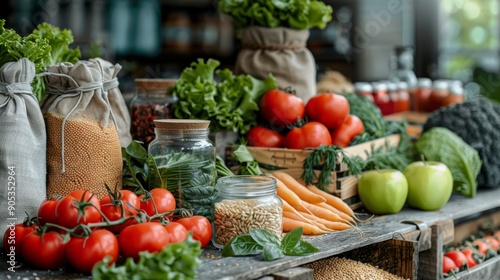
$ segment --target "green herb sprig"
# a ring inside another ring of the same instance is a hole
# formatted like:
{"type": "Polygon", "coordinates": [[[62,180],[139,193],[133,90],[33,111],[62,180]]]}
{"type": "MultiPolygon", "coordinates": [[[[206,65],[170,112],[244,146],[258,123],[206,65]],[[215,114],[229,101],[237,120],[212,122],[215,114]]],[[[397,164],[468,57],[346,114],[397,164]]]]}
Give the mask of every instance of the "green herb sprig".
{"type": "Polygon", "coordinates": [[[270,261],[288,256],[304,256],[319,251],[319,249],[311,244],[301,239],[303,231],[303,227],[298,227],[285,235],[281,241],[278,236],[275,235],[266,230],[260,229],[251,229],[249,234],[238,235],[225,245],[222,251],[222,257],[237,256],[245,256],[263,254],[263,261],[270,261]]]}

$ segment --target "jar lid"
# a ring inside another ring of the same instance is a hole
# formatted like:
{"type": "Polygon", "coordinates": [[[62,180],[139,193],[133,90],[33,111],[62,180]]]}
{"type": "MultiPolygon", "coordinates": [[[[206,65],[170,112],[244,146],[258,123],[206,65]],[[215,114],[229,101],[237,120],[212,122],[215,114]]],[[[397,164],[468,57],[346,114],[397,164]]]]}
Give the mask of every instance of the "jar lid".
{"type": "Polygon", "coordinates": [[[382,82],[376,82],[372,84],[374,92],[375,91],[386,91],[387,89],[387,84],[382,82]]]}
{"type": "Polygon", "coordinates": [[[186,119],[159,119],[154,121],[156,128],[163,130],[205,130],[209,128],[210,120],[186,119]]]}
{"type": "Polygon", "coordinates": [[[392,82],[390,82],[386,83],[386,84],[389,91],[396,91],[397,89],[398,88],[396,83],[392,82]]]}
{"type": "Polygon", "coordinates": [[[400,81],[398,84],[398,88],[402,90],[408,89],[408,83],[404,81],[400,81]]]}
{"type": "Polygon", "coordinates": [[[432,80],[428,78],[419,78],[417,82],[417,86],[420,87],[431,87],[432,85],[432,80]]]}
{"type": "Polygon", "coordinates": [[[356,92],[372,92],[372,87],[369,83],[365,82],[356,82],[354,85],[356,92]]]}
{"type": "Polygon", "coordinates": [[[265,176],[241,175],[234,175],[220,178],[217,182],[216,188],[218,192],[226,195],[233,196],[249,197],[260,196],[275,194],[276,190],[276,179],[271,177],[265,176]]]}
{"type": "Polygon", "coordinates": [[[139,79],[135,79],[135,84],[139,91],[146,93],[167,93],[169,88],[176,85],[176,80],[172,79],[155,79],[141,78],[139,79]]]}
{"type": "Polygon", "coordinates": [[[448,82],[445,80],[435,80],[433,83],[433,89],[438,90],[444,90],[448,89],[448,82]]]}

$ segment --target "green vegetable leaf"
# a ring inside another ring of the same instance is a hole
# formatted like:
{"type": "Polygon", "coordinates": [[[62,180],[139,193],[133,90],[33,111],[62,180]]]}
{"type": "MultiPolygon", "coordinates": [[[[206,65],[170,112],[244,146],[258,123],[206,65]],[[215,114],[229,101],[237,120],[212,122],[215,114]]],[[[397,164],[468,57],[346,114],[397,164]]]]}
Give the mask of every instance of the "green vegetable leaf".
{"type": "Polygon", "coordinates": [[[295,247],[299,244],[303,231],[303,227],[299,227],[287,233],[283,238],[281,242],[281,248],[287,253],[292,252],[295,247]]]}
{"type": "Polygon", "coordinates": [[[283,251],[280,247],[279,245],[272,243],[268,243],[264,245],[263,252],[263,257],[264,261],[270,261],[275,260],[281,258],[283,258],[285,255],[283,251]]]}
{"type": "Polygon", "coordinates": [[[253,240],[259,244],[263,247],[265,247],[265,245],[270,243],[275,245],[279,247],[281,243],[279,238],[278,237],[267,230],[259,229],[251,229],[249,233],[253,240]]]}
{"type": "Polygon", "coordinates": [[[153,156],[150,153],[144,166],[144,169],[147,175],[146,179],[148,184],[148,189],[150,190],[156,188],[162,188],[166,187],[161,177],[155,161],[153,156]]]}
{"type": "Polygon", "coordinates": [[[235,256],[239,256],[254,255],[259,254],[263,251],[263,247],[258,243],[248,234],[243,234],[245,235],[240,235],[235,237],[228,242],[224,247],[222,251],[222,257],[235,256]]]}
{"type": "Polygon", "coordinates": [[[435,127],[423,133],[416,143],[416,147],[419,152],[424,155],[425,160],[442,162],[449,168],[452,174],[454,182],[454,190],[460,194],[469,197],[474,197],[476,193],[477,185],[476,179],[481,168],[482,163],[477,151],[466,143],[457,135],[448,129],[441,127],[435,127]]]}
{"type": "Polygon", "coordinates": [[[285,252],[286,255],[293,256],[302,256],[306,255],[319,251],[319,249],[311,244],[302,240],[299,240],[299,243],[295,247],[290,250],[285,252]]]}

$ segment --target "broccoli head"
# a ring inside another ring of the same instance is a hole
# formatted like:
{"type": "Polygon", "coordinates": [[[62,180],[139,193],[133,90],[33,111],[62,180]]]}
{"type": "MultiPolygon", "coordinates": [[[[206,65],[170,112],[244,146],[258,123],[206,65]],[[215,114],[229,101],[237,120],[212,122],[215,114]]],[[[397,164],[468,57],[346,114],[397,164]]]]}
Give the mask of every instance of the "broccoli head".
{"type": "Polygon", "coordinates": [[[444,127],[454,132],[464,140],[468,144],[478,151],[478,153],[483,163],[479,174],[477,178],[477,183],[480,188],[500,188],[500,105],[494,103],[482,98],[478,98],[470,101],[441,108],[430,115],[423,129],[424,132],[434,127],[444,127]]]}

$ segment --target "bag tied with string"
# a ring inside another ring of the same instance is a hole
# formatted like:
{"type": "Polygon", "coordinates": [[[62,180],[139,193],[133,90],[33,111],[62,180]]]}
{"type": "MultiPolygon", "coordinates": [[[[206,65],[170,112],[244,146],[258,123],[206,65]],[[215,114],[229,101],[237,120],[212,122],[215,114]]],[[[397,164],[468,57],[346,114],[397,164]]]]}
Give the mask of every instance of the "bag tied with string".
{"type": "Polygon", "coordinates": [[[46,135],[43,117],[37,100],[32,91],[31,83],[35,76],[35,68],[33,63],[26,58],[22,58],[16,62],[9,62],[0,67],[0,183],[1,187],[0,192],[0,217],[1,221],[0,232],[3,234],[11,223],[21,223],[26,216],[26,212],[33,218],[37,213],[37,208],[46,196],[46,135]]]}
{"type": "Polygon", "coordinates": [[[268,28],[256,26],[241,29],[241,40],[242,48],[238,54],[235,65],[235,73],[240,74],[248,74],[258,78],[264,79],[271,73],[276,77],[279,87],[283,89],[290,87],[295,90],[295,94],[306,102],[316,94],[316,65],[314,57],[306,45],[309,35],[309,30],[300,30],[283,27],[268,28]]]}
{"type": "Polygon", "coordinates": [[[104,84],[102,66],[96,61],[80,61],[75,64],[65,62],[57,65],[49,66],[45,74],[46,96],[41,102],[41,106],[47,128],[47,167],[48,171],[47,184],[47,194],[52,195],[58,194],[65,195],[76,189],[81,189],[89,191],[101,198],[107,194],[105,184],[112,189],[121,189],[122,163],[121,147],[110,103],[104,91],[104,84]]]}
{"type": "Polygon", "coordinates": [[[104,82],[103,84],[104,92],[107,96],[111,109],[120,141],[121,147],[126,147],[132,142],[131,129],[131,118],[128,107],[118,86],[119,86],[117,75],[122,68],[120,64],[113,64],[100,58],[93,59],[90,59],[90,63],[97,63],[102,69],[104,82]]]}

